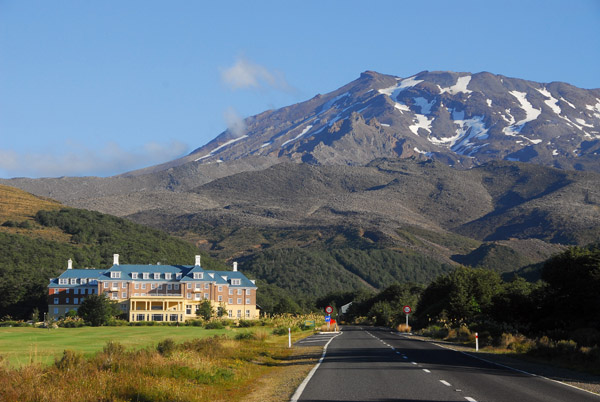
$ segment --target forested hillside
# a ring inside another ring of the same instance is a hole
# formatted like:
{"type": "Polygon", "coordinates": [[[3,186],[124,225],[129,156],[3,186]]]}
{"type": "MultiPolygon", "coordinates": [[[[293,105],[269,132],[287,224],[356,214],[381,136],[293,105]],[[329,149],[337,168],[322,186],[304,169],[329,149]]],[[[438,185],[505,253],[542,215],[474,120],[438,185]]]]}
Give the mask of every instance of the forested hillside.
{"type": "MultiPolygon", "coordinates": [[[[119,218],[90,211],[64,208],[58,203],[40,199],[22,191],[8,187],[0,186],[0,283],[0,318],[10,315],[14,318],[30,318],[35,308],[43,312],[46,308],[46,296],[49,279],[58,275],[67,268],[67,259],[72,259],[75,267],[108,268],[112,262],[112,254],[120,253],[122,263],[161,263],[191,265],[197,250],[193,245],[162,232],[119,218]]],[[[208,269],[226,269],[225,265],[205,255],[202,265],[208,269]]]]}

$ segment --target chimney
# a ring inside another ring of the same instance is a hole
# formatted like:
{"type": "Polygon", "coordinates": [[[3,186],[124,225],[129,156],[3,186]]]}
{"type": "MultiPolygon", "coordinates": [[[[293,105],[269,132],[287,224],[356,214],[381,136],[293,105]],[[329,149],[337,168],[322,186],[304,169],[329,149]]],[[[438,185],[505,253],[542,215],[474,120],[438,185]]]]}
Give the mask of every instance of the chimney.
{"type": "Polygon", "coordinates": [[[237,267],[237,262],[233,262],[233,272],[237,272],[238,268],[237,267]]]}
{"type": "Polygon", "coordinates": [[[72,269],[72,263],[73,263],[71,259],[68,260],[68,265],[67,269],[72,269]]]}
{"type": "Polygon", "coordinates": [[[119,265],[119,254],[113,254],[113,265],[119,265]]]}
{"type": "Polygon", "coordinates": [[[201,255],[196,255],[195,258],[195,266],[200,266],[201,264],[201,255]]]}

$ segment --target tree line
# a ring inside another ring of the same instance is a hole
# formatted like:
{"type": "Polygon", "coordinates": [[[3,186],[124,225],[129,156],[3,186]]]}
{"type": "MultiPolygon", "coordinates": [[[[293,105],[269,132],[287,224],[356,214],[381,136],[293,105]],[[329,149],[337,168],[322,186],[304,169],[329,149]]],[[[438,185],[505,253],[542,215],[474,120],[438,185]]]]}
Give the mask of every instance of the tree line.
{"type": "Polygon", "coordinates": [[[412,328],[426,328],[432,326],[460,327],[465,326],[480,333],[484,338],[496,339],[504,333],[517,333],[533,336],[547,335],[557,339],[575,339],[579,345],[600,345],[600,253],[600,244],[583,247],[573,247],[551,258],[544,263],[541,272],[541,281],[529,282],[518,276],[505,280],[495,271],[480,268],[458,267],[446,274],[440,275],[427,286],[407,282],[394,284],[377,293],[358,291],[332,293],[317,300],[317,306],[321,308],[331,303],[338,308],[347,303],[353,302],[345,318],[348,321],[367,320],[374,324],[394,327],[405,322],[405,315],[401,308],[408,304],[413,310],[410,317],[412,328]]]}

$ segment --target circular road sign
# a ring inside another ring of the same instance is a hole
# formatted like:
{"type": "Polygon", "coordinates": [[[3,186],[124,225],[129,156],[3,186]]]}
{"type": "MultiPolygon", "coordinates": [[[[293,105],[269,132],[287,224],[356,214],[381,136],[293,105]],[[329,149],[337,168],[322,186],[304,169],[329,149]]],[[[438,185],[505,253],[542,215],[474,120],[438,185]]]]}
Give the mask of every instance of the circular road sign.
{"type": "Polygon", "coordinates": [[[406,314],[410,314],[411,312],[412,311],[410,306],[407,305],[403,307],[403,312],[406,314]]]}
{"type": "Polygon", "coordinates": [[[333,308],[331,306],[327,306],[325,309],[325,311],[327,314],[331,314],[333,312],[333,308]]]}

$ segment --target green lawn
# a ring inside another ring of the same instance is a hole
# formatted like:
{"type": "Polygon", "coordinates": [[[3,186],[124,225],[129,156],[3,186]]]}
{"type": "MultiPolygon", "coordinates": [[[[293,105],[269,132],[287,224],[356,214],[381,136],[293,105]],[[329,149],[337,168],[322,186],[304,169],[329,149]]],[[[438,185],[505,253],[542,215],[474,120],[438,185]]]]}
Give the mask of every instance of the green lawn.
{"type": "Polygon", "coordinates": [[[127,348],[141,348],[155,345],[162,340],[170,338],[179,343],[191,339],[230,333],[238,330],[208,330],[201,327],[185,326],[177,327],[157,326],[125,327],[95,327],[44,329],[20,327],[12,328],[0,327],[0,357],[12,367],[21,367],[32,362],[45,364],[52,363],[55,357],[61,356],[64,350],[68,349],[81,352],[88,356],[102,349],[108,341],[115,341],[121,343],[127,348]]]}

